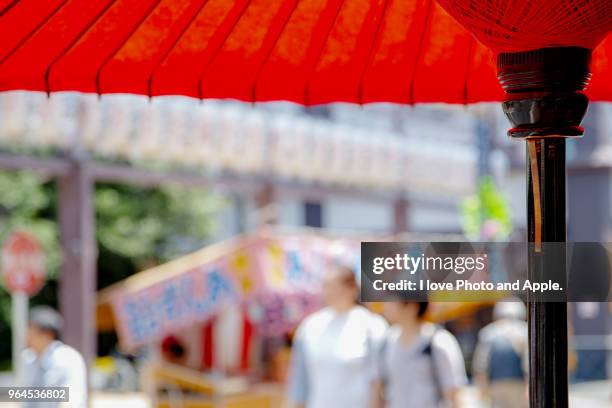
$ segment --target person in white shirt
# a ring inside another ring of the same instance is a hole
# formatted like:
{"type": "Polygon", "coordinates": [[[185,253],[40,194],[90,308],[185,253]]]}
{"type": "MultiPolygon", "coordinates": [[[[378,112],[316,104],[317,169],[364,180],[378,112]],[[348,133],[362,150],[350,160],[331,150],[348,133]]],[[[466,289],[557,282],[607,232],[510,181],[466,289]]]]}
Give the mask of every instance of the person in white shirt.
{"type": "Polygon", "coordinates": [[[84,360],[78,351],[60,341],[60,334],[63,324],[63,320],[60,314],[51,308],[43,306],[38,306],[31,309],[27,338],[27,348],[23,353],[24,381],[23,387],[69,387],[69,403],[35,402],[25,403],[25,407],[31,408],[40,407],[59,407],[82,408],[87,407],[87,370],[84,360]]]}
{"type": "Polygon", "coordinates": [[[393,408],[417,408],[458,407],[458,390],[467,384],[467,379],[464,360],[458,342],[452,334],[442,328],[423,320],[428,306],[428,302],[390,302],[385,304],[385,314],[390,321],[395,324],[389,331],[381,349],[381,356],[379,360],[377,380],[373,384],[374,406],[393,408]]]}
{"type": "Polygon", "coordinates": [[[318,408],[369,408],[371,400],[371,388],[376,369],[376,359],[380,352],[380,346],[387,328],[387,323],[382,317],[357,304],[358,287],[354,271],[344,266],[336,266],[326,274],[324,281],[324,299],[327,306],[304,320],[297,330],[294,338],[288,386],[288,395],[289,405],[293,407],[318,408]]]}

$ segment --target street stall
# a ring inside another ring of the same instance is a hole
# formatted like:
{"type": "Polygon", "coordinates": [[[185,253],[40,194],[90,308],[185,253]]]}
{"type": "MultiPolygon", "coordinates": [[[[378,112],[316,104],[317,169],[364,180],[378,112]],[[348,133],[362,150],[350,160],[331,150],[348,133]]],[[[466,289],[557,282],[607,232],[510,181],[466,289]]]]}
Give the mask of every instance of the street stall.
{"type": "Polygon", "coordinates": [[[156,406],[236,406],[245,407],[276,406],[280,401],[281,392],[278,385],[265,383],[283,380],[287,361],[286,340],[299,321],[307,314],[319,308],[318,297],[321,274],[332,259],[342,259],[347,262],[358,262],[359,241],[326,237],[310,233],[284,233],[262,231],[209,246],[197,252],[135,275],[102,291],[98,298],[97,318],[99,331],[117,330],[121,351],[130,352],[145,348],[149,357],[142,374],[143,386],[156,401],[156,406]]]}
{"type": "MultiPolygon", "coordinates": [[[[201,407],[216,406],[265,407],[278,406],[282,400],[282,384],[285,379],[290,356],[291,335],[302,318],[320,307],[319,296],[322,275],[331,262],[342,262],[359,270],[360,241],[379,240],[384,237],[332,236],[307,230],[283,231],[279,229],[267,229],[208,246],[197,252],[142,272],[101,291],[98,296],[97,317],[98,330],[104,332],[116,330],[121,351],[129,353],[145,349],[147,357],[141,373],[141,385],[159,407],[201,407]]],[[[453,320],[473,314],[487,304],[483,302],[441,302],[432,305],[429,319],[438,322],[453,320]]],[[[403,240],[427,239],[454,240],[458,238],[446,235],[434,237],[401,236],[403,240]]],[[[382,304],[368,304],[374,311],[382,311],[382,304]]]]}

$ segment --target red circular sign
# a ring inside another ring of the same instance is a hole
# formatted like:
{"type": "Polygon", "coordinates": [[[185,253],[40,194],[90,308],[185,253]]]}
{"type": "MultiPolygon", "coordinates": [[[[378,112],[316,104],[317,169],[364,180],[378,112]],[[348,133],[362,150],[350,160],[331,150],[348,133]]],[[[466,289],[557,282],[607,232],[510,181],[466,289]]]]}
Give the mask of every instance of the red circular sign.
{"type": "Polygon", "coordinates": [[[38,240],[32,234],[22,231],[16,231],[11,233],[5,241],[2,248],[1,259],[2,273],[5,285],[8,290],[13,293],[20,292],[31,296],[37,293],[43,285],[46,277],[45,256],[43,249],[38,240]]]}

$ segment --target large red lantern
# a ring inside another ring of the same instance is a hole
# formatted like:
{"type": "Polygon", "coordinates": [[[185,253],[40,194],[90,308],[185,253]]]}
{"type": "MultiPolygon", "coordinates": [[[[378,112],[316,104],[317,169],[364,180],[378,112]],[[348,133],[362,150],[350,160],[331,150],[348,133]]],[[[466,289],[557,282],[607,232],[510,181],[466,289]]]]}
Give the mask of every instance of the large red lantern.
{"type": "Polygon", "coordinates": [[[439,0],[443,7],[497,55],[498,79],[508,97],[503,108],[515,127],[509,134],[515,137],[538,137],[551,135],[578,136],[583,132],[579,125],[589,101],[582,92],[588,84],[590,77],[590,65],[592,50],[599,45],[612,28],[612,2],[605,0],[578,1],[574,0],[544,0],[540,1],[518,0],[439,0]]]}

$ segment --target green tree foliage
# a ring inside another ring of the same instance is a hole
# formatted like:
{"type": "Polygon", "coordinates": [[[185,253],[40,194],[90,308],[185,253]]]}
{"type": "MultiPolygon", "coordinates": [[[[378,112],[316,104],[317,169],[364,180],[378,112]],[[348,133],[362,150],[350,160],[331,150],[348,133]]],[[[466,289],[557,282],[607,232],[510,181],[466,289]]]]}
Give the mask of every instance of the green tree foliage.
{"type": "Polygon", "coordinates": [[[463,227],[465,235],[471,239],[500,240],[508,237],[512,229],[511,214],[507,198],[497,189],[493,180],[489,177],[484,177],[480,182],[476,194],[464,200],[462,207],[463,217],[463,227]]]}
{"type": "MultiPolygon", "coordinates": [[[[224,205],[223,199],[201,190],[170,187],[151,189],[106,183],[97,185],[95,193],[96,227],[96,236],[98,244],[98,287],[103,288],[145,268],[168,260],[199,248],[204,245],[214,228],[215,215],[224,205]]],[[[0,244],[13,229],[25,229],[37,236],[46,251],[49,278],[44,288],[31,300],[31,304],[57,304],[57,280],[61,257],[58,228],[56,220],[57,196],[55,183],[51,180],[44,180],[30,173],[0,172],[0,244]]],[[[0,339],[10,339],[10,296],[0,284],[0,339]]],[[[10,357],[10,341],[0,341],[0,368],[10,357]]]]}
{"type": "Polygon", "coordinates": [[[103,287],[125,277],[123,270],[140,270],[200,248],[214,228],[215,215],[223,205],[223,200],[206,192],[200,190],[172,188],[150,189],[114,184],[97,185],[95,196],[97,241],[99,245],[99,286],[103,287]]]}

